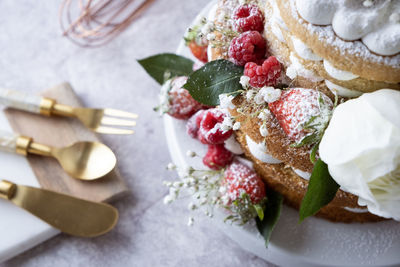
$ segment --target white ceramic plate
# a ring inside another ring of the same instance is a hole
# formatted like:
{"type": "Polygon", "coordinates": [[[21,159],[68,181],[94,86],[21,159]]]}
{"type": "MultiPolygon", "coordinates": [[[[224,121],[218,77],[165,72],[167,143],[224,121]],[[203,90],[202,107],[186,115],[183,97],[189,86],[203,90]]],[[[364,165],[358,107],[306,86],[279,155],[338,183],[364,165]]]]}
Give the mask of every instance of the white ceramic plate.
{"type": "MultiPolygon", "coordinates": [[[[306,220],[302,224],[298,224],[298,211],[288,207],[284,206],[281,217],[273,233],[268,250],[264,245],[264,241],[253,224],[245,227],[232,226],[223,222],[222,214],[216,216],[214,221],[219,228],[246,250],[272,263],[285,266],[376,266],[389,265],[396,266],[400,265],[400,223],[391,221],[361,224],[355,223],[351,224],[333,223],[313,217],[306,220]]],[[[204,168],[199,158],[190,159],[186,157],[186,150],[196,151],[201,155],[205,154],[206,147],[186,134],[185,121],[176,120],[166,115],[164,121],[167,140],[172,159],[176,165],[181,166],[189,165],[198,168],[204,168]]],[[[194,59],[182,41],[176,53],[194,59]]],[[[215,3],[213,0],[198,16],[205,16],[215,3]]]]}
{"type": "MultiPolygon", "coordinates": [[[[0,227],[1,231],[0,246],[0,263],[5,261],[30,248],[44,241],[57,234],[59,232],[27,212],[0,198],[0,227]]],[[[39,187],[38,182],[28,163],[27,159],[21,156],[7,153],[0,151],[0,179],[5,179],[20,184],[39,187]]],[[[1,109],[0,110],[0,129],[12,131],[1,109]]]]}

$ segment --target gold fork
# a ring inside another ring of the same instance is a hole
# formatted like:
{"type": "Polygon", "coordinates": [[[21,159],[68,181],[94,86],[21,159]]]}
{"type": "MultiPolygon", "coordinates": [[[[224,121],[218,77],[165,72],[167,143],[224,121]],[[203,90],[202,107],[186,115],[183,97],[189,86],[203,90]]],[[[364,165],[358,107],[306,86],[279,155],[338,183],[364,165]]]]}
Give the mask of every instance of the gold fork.
{"type": "Polygon", "coordinates": [[[23,92],[7,89],[0,88],[0,104],[5,106],[48,116],[55,115],[70,117],[74,117],[78,119],[88,128],[98,133],[105,134],[134,134],[133,130],[129,128],[121,128],[124,127],[132,127],[136,125],[137,114],[114,109],[98,109],[74,107],[57,103],[56,100],[35,95],[29,95],[23,92]]]}

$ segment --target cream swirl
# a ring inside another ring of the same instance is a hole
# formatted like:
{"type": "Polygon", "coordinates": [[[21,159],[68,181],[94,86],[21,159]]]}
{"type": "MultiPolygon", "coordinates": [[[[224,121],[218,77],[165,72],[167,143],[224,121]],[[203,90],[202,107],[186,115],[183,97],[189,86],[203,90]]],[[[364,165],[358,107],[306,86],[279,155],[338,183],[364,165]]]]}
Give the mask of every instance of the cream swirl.
{"type": "Polygon", "coordinates": [[[331,25],[336,34],[342,39],[352,41],[360,39],[372,52],[382,55],[394,55],[400,52],[400,24],[396,17],[400,12],[400,1],[386,0],[374,1],[372,6],[363,5],[363,1],[341,0],[296,0],[296,4],[297,10],[303,19],[315,25],[331,25]]]}

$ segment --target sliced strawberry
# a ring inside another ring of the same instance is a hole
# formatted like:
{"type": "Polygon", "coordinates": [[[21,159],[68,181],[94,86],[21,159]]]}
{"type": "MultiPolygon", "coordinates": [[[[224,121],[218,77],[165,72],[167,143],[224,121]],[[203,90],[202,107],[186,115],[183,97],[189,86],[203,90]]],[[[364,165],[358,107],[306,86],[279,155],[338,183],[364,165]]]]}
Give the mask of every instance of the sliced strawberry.
{"type": "Polygon", "coordinates": [[[193,40],[189,42],[188,46],[190,49],[193,55],[198,59],[203,62],[208,62],[207,49],[208,46],[206,45],[201,45],[197,44],[195,40],[193,40]]]}
{"type": "Polygon", "coordinates": [[[266,196],[264,183],[260,177],[256,173],[256,172],[244,164],[238,161],[234,161],[226,170],[224,176],[223,186],[225,186],[227,195],[230,203],[237,200],[241,199],[243,193],[247,194],[250,197],[252,204],[256,205],[265,200],[266,196]]]}
{"type": "Polygon", "coordinates": [[[283,130],[290,139],[297,142],[299,141],[308,134],[306,130],[302,127],[313,118],[311,117],[324,116],[321,112],[319,102],[319,97],[321,96],[324,103],[330,110],[334,107],[332,101],[324,94],[313,89],[296,88],[283,91],[280,99],[269,104],[270,111],[274,114],[283,130]]]}

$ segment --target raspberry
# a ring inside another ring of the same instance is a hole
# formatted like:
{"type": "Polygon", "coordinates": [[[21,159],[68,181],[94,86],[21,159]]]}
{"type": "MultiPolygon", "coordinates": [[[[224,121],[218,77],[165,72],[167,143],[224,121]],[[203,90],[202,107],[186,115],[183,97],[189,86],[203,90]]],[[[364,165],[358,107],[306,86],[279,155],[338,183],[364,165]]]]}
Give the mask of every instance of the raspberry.
{"type": "Polygon", "coordinates": [[[250,198],[253,205],[258,204],[266,199],[265,187],[264,183],[261,178],[257,175],[255,171],[249,168],[249,167],[238,161],[234,161],[226,170],[224,174],[224,179],[223,184],[226,188],[226,192],[230,203],[236,200],[241,198],[241,193],[246,193],[250,198]]]}
{"type": "Polygon", "coordinates": [[[232,162],[234,155],[229,151],[225,148],[223,144],[218,144],[216,145],[210,145],[208,146],[208,150],[206,154],[203,159],[203,161],[204,165],[205,165],[211,169],[216,170],[223,168],[232,162]]]}
{"type": "Polygon", "coordinates": [[[299,141],[309,133],[301,126],[313,117],[322,116],[319,101],[320,94],[327,108],[331,110],[333,107],[332,101],[324,94],[313,89],[295,88],[283,92],[280,99],[269,104],[269,109],[274,114],[283,130],[289,138],[294,141],[299,141]]]}
{"type": "Polygon", "coordinates": [[[257,65],[256,63],[252,62],[246,63],[244,73],[244,75],[250,78],[249,83],[251,86],[260,88],[264,86],[275,86],[277,83],[277,81],[281,74],[281,66],[278,60],[274,56],[270,56],[269,58],[264,61],[261,65],[257,65]]]}
{"type": "Polygon", "coordinates": [[[198,133],[200,126],[201,121],[203,118],[204,112],[206,111],[202,110],[199,110],[187,121],[186,126],[187,133],[193,138],[197,138],[198,137],[198,133]]]}
{"type": "Polygon", "coordinates": [[[233,132],[232,130],[224,131],[220,128],[224,119],[227,115],[221,110],[216,108],[213,108],[206,111],[205,112],[202,119],[200,124],[200,128],[198,132],[198,137],[201,142],[205,144],[221,144],[231,136],[233,132]]]}
{"type": "Polygon", "coordinates": [[[249,5],[245,4],[240,6],[235,9],[232,16],[234,29],[239,32],[251,31],[255,31],[262,32],[264,28],[264,17],[260,9],[255,5],[249,5]]]}
{"type": "Polygon", "coordinates": [[[171,90],[168,92],[169,98],[169,109],[168,114],[178,119],[187,119],[191,117],[195,113],[199,110],[203,108],[204,106],[192,98],[192,97],[186,89],[181,87],[186,83],[187,77],[182,76],[174,79],[171,84],[172,86],[171,90]]]}
{"type": "Polygon", "coordinates": [[[208,45],[201,45],[197,44],[195,40],[192,40],[188,45],[193,55],[198,59],[203,62],[208,62],[208,58],[207,51],[208,45]]]}
{"type": "Polygon", "coordinates": [[[237,65],[244,66],[248,62],[255,62],[260,60],[265,57],[266,49],[266,42],[259,32],[255,31],[247,31],[234,38],[231,43],[229,47],[229,51],[228,52],[230,60],[234,62],[237,65]]]}

